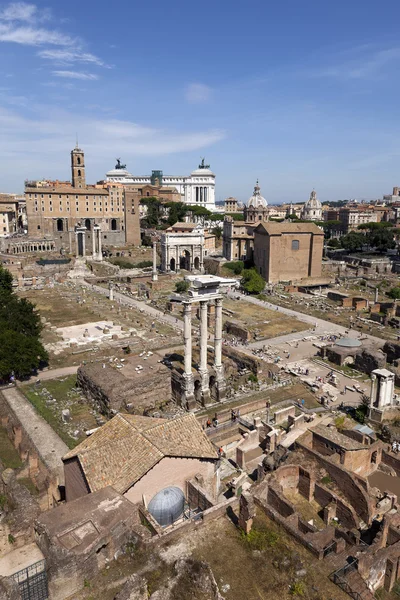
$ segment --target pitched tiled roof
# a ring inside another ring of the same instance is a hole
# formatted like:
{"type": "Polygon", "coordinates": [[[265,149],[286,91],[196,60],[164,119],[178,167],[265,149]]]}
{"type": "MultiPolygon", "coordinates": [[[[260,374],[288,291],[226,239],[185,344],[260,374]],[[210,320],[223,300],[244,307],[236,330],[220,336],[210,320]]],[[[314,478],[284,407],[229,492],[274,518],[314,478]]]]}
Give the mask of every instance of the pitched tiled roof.
{"type": "Polygon", "coordinates": [[[66,455],[63,460],[78,457],[91,491],[96,491],[110,484],[118,492],[123,493],[144,475],[165,456],[192,458],[217,459],[217,452],[203,431],[194,415],[190,414],[173,420],[157,419],[133,415],[118,414],[66,455]]]}
{"type": "Polygon", "coordinates": [[[263,229],[270,235],[279,235],[287,233],[312,233],[315,235],[324,235],[324,231],[314,223],[295,223],[284,222],[280,223],[266,222],[262,222],[256,227],[256,231],[263,229]]]}

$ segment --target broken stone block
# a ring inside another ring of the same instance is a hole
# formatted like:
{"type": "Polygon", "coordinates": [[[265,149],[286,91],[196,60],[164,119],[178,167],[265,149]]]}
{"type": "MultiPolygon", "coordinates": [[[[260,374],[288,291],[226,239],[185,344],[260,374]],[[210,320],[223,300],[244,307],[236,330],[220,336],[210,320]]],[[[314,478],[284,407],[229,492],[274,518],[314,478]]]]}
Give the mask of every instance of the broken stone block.
{"type": "Polygon", "coordinates": [[[62,410],[62,421],[65,423],[70,422],[71,418],[70,410],[69,409],[66,409],[62,410]]]}

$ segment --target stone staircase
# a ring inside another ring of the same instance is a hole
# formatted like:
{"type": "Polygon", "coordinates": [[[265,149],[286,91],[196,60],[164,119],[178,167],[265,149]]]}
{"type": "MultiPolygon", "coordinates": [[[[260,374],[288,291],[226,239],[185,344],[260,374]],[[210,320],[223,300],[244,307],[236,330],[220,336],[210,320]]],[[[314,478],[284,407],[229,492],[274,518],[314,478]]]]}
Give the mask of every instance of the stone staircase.
{"type": "Polygon", "coordinates": [[[355,600],[375,600],[374,594],[369,589],[366,583],[358,571],[357,566],[357,562],[355,559],[353,562],[346,565],[333,573],[330,577],[334,583],[344,591],[352,598],[355,600]]]}
{"type": "Polygon", "coordinates": [[[375,600],[374,594],[370,591],[366,583],[357,570],[356,570],[349,573],[345,578],[345,580],[351,591],[346,591],[349,595],[357,600],[375,600]]]}

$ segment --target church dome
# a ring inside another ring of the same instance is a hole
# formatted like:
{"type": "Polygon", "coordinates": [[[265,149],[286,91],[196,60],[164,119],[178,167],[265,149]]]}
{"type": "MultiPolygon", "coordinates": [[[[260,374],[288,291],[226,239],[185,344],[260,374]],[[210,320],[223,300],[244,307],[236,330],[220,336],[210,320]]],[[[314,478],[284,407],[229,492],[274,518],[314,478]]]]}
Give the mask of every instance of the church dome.
{"type": "Polygon", "coordinates": [[[261,208],[267,208],[268,206],[267,200],[263,197],[261,195],[260,191],[260,187],[257,179],[256,185],[254,189],[253,195],[249,198],[248,203],[248,207],[261,208]]]}
{"type": "Polygon", "coordinates": [[[317,195],[315,190],[313,189],[310,195],[310,196],[309,200],[305,203],[305,208],[312,209],[321,209],[322,205],[319,199],[317,199],[317,195]]]}

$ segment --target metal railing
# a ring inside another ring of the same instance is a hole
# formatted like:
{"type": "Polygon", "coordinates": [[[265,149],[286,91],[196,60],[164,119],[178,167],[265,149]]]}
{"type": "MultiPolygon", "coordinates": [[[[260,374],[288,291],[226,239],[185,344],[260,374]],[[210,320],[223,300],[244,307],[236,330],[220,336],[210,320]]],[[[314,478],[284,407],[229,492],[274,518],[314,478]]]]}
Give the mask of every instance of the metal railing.
{"type": "Polygon", "coordinates": [[[352,589],[348,582],[346,581],[345,577],[350,573],[357,570],[358,563],[357,559],[353,559],[352,561],[336,571],[330,575],[330,579],[339,587],[350,596],[355,600],[363,600],[362,595],[356,591],[352,589]]]}

